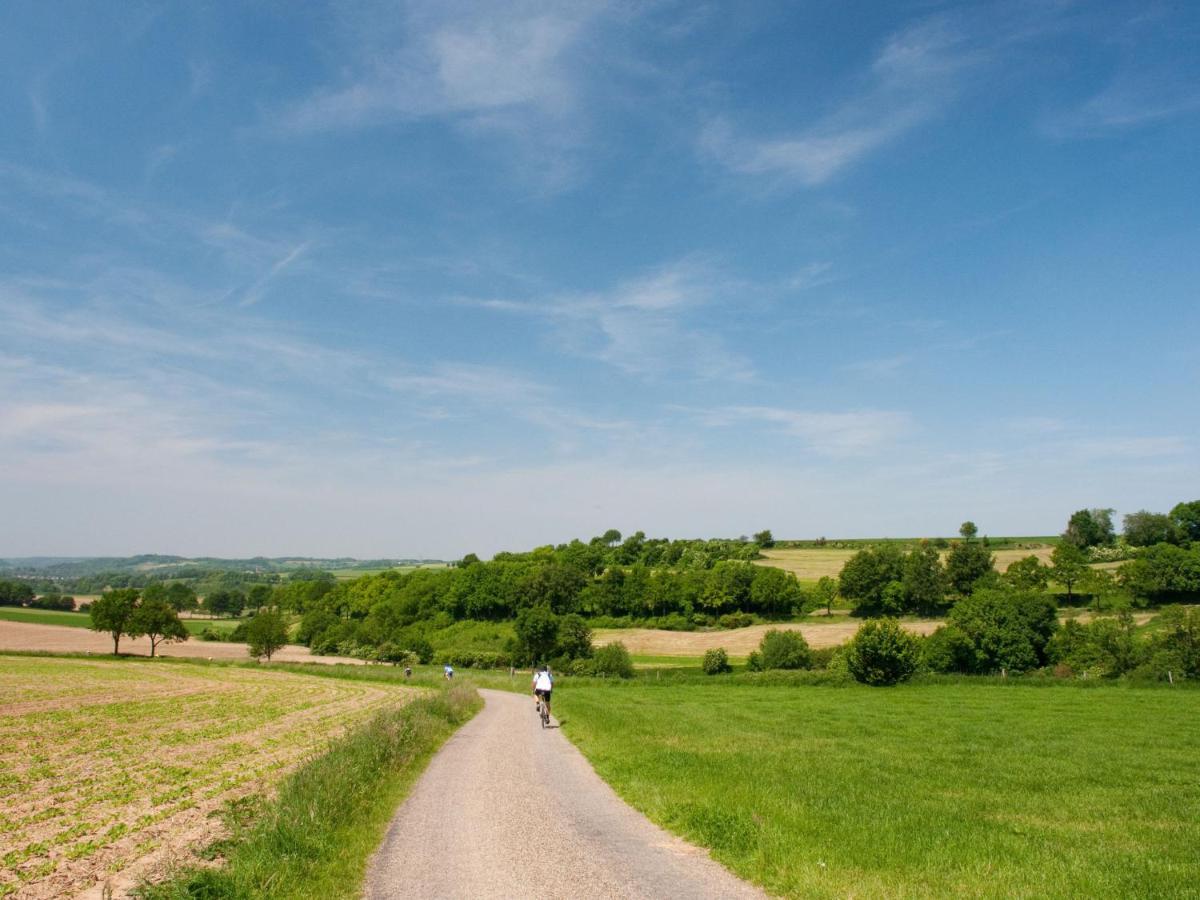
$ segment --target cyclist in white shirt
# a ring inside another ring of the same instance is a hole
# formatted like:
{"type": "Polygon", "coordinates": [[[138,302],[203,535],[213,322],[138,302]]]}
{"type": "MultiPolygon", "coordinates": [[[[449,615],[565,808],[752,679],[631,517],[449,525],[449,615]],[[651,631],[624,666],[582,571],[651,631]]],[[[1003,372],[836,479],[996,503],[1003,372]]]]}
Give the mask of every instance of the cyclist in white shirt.
{"type": "Polygon", "coordinates": [[[533,680],[533,685],[535,698],[540,698],[545,705],[547,712],[549,711],[551,704],[551,695],[553,687],[553,677],[548,666],[544,666],[541,670],[536,673],[533,680]]]}

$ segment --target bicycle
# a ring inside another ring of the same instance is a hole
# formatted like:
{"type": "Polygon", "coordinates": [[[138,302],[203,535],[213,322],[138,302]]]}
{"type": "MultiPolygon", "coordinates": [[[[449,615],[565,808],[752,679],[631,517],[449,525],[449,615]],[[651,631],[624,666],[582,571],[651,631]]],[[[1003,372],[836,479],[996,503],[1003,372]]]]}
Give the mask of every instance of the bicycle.
{"type": "Polygon", "coordinates": [[[549,727],[550,719],[549,705],[544,697],[539,696],[536,706],[536,710],[541,722],[541,727],[544,729],[549,727]]]}

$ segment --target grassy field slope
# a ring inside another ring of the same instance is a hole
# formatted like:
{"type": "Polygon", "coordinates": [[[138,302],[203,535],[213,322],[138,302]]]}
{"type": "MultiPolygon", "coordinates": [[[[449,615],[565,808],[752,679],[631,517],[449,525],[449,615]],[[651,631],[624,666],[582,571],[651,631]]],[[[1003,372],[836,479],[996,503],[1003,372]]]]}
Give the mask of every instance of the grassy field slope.
{"type": "Polygon", "coordinates": [[[662,825],[706,847],[736,872],[779,894],[797,897],[1195,896],[1200,874],[1200,784],[1194,768],[1200,748],[1200,691],[950,683],[916,684],[893,689],[757,687],[719,684],[662,686],[573,684],[556,693],[556,710],[568,735],[623,797],[662,825]]]}

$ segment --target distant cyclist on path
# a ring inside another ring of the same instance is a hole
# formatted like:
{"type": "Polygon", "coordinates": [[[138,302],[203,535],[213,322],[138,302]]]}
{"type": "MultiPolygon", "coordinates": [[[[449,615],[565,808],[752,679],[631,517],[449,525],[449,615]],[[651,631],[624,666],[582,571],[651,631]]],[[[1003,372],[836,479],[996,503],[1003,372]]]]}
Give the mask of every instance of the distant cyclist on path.
{"type": "Polygon", "coordinates": [[[535,698],[540,699],[544,704],[547,714],[551,706],[551,697],[553,686],[553,677],[548,666],[543,666],[541,670],[536,673],[533,680],[533,685],[535,698]]]}

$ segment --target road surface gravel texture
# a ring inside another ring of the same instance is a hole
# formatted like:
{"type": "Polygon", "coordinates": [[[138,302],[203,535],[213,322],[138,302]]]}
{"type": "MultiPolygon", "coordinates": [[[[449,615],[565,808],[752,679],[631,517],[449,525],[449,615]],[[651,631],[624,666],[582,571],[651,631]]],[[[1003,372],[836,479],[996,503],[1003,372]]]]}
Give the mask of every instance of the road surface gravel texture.
{"type": "Polygon", "coordinates": [[[556,728],[542,729],[529,696],[482,690],[486,708],[451,738],[434,759],[396,815],[368,873],[365,895],[370,900],[460,898],[535,898],[541,900],[560,898],[764,898],[762,891],[738,879],[699,849],[660,829],[621,800],[556,728]]]}

